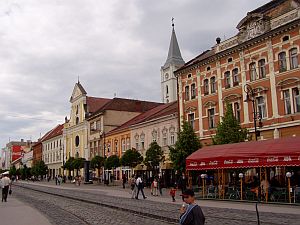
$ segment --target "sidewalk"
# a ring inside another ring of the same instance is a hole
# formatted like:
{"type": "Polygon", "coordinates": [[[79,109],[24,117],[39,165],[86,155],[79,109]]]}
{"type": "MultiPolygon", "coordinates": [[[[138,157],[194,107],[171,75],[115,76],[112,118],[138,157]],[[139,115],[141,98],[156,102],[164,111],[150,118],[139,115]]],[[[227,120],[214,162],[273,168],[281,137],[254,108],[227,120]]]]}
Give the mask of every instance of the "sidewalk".
{"type": "MultiPolygon", "coordinates": [[[[87,191],[93,193],[100,193],[109,196],[118,197],[131,198],[130,190],[129,186],[124,189],[120,186],[107,186],[99,184],[89,184],[87,185],[83,184],[80,186],[75,186],[74,184],[68,183],[63,184],[60,186],[55,185],[55,182],[34,182],[18,181],[18,183],[22,183],[26,184],[42,186],[68,190],[78,190],[87,191]]],[[[235,209],[251,211],[255,211],[255,203],[239,202],[222,201],[212,200],[197,200],[198,204],[204,207],[220,208],[227,209],[235,209]]],[[[282,213],[285,214],[293,214],[300,215],[300,207],[298,206],[281,205],[265,204],[259,204],[258,208],[260,212],[282,213]]],[[[177,191],[176,196],[177,201],[173,203],[169,194],[169,189],[163,189],[163,196],[151,196],[149,187],[144,189],[147,200],[164,203],[177,204],[179,208],[182,202],[180,195],[180,191],[177,191]]]]}
{"type": "Polygon", "coordinates": [[[8,197],[8,202],[0,202],[0,224],[3,225],[31,225],[35,224],[42,225],[51,225],[47,218],[43,216],[40,212],[33,208],[16,199],[15,197],[8,197]]]}

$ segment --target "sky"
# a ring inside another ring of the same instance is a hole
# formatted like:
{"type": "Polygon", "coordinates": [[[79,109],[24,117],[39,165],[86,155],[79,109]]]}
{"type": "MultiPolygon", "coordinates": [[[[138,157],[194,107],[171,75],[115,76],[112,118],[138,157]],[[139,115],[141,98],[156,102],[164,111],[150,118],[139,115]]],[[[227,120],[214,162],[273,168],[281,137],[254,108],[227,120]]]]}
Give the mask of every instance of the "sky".
{"type": "Polygon", "coordinates": [[[80,81],[90,96],[113,98],[115,93],[119,97],[157,101],[161,101],[160,84],[160,69],[166,60],[171,34],[171,17],[175,18],[175,30],[183,58],[186,62],[214,45],[216,37],[229,38],[237,33],[236,26],[246,13],[264,4],[270,0],[151,0],[111,0],[107,1],[91,0],[0,0],[0,149],[10,140],[30,139],[35,140],[58,124],[64,122],[64,117],[70,114],[70,105],[69,101],[73,88],[79,77],[80,81]]]}

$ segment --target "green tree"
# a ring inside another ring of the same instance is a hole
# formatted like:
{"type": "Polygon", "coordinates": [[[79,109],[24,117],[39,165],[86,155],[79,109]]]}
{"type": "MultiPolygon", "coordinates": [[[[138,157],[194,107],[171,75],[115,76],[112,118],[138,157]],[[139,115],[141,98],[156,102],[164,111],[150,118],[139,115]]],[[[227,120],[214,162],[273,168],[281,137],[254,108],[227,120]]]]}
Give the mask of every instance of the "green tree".
{"type": "Polygon", "coordinates": [[[185,171],[186,165],[186,158],[191,154],[201,148],[201,144],[191,125],[187,121],[183,121],[182,126],[182,128],[178,134],[178,138],[175,144],[175,147],[169,147],[170,151],[170,158],[173,163],[173,168],[179,172],[181,173],[181,172],[185,171]]]}
{"type": "Polygon", "coordinates": [[[213,144],[218,145],[232,143],[244,142],[247,137],[248,132],[247,129],[241,127],[240,123],[239,122],[234,115],[232,107],[232,105],[228,103],[226,103],[226,111],[224,117],[222,118],[222,122],[219,123],[216,130],[216,134],[213,138],[213,144]]]}
{"type": "Polygon", "coordinates": [[[121,165],[124,166],[128,166],[132,168],[136,167],[139,164],[143,162],[143,157],[137,150],[133,149],[128,149],[123,155],[120,160],[121,165]]]}
{"type": "Polygon", "coordinates": [[[63,167],[69,171],[69,177],[71,175],[71,171],[74,171],[73,162],[75,158],[73,157],[69,157],[67,161],[65,163],[63,167]]]}
{"type": "Polygon", "coordinates": [[[101,169],[104,165],[105,160],[104,157],[100,156],[96,155],[98,156],[94,156],[96,157],[92,158],[91,163],[91,168],[94,169],[98,169],[98,177],[100,180],[100,173],[101,169]]]}
{"type": "Polygon", "coordinates": [[[83,158],[76,158],[72,161],[71,166],[75,171],[76,169],[76,174],[78,177],[79,173],[79,170],[84,167],[84,163],[85,159],[83,158]]]}
{"type": "Polygon", "coordinates": [[[107,158],[106,159],[104,164],[105,168],[106,169],[110,170],[114,168],[116,168],[120,166],[120,161],[118,156],[117,155],[113,155],[107,158]]]}
{"type": "Polygon", "coordinates": [[[39,161],[35,162],[35,163],[32,167],[31,171],[33,175],[38,176],[42,176],[47,174],[48,172],[48,168],[46,164],[45,165],[44,161],[40,160],[42,161],[39,161]]]}
{"type": "Polygon", "coordinates": [[[9,172],[10,175],[15,176],[16,176],[17,172],[17,170],[14,164],[10,169],[9,172]]]}
{"type": "Polygon", "coordinates": [[[146,156],[144,162],[147,167],[154,168],[159,165],[162,160],[163,162],[164,156],[163,152],[160,146],[155,141],[151,143],[147,151],[146,152],[146,156]]]}

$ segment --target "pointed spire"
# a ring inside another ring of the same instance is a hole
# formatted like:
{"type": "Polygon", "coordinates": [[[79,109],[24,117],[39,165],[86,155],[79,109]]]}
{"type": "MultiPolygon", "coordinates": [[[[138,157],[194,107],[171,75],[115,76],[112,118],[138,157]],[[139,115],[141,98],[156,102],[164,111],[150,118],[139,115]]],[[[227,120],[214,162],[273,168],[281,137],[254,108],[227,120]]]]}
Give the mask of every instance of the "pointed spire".
{"type": "Polygon", "coordinates": [[[181,54],[177,39],[175,32],[174,25],[174,18],[172,18],[172,33],[171,38],[168,55],[167,59],[165,63],[164,67],[168,66],[171,64],[178,65],[182,65],[185,63],[181,55],[181,54]]]}

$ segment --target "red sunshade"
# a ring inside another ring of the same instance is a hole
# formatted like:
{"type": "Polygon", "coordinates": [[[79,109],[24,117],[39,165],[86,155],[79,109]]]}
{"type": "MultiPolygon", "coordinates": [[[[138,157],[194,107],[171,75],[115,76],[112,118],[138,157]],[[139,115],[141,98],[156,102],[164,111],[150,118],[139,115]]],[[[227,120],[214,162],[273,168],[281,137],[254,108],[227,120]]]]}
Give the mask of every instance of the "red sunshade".
{"type": "Polygon", "coordinates": [[[189,156],[186,160],[186,170],[200,170],[217,169],[234,168],[257,167],[289,166],[300,166],[300,137],[291,137],[289,138],[276,139],[260,141],[255,141],[231,144],[207,146],[200,149],[189,156]]]}

